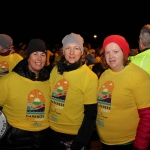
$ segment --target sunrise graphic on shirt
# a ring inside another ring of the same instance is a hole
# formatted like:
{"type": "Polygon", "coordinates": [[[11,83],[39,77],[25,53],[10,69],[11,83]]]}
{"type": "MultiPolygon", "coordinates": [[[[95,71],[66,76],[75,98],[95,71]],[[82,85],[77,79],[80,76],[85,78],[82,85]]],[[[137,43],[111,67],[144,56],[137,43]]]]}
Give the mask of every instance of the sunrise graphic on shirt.
{"type": "Polygon", "coordinates": [[[54,100],[60,102],[64,102],[64,101],[66,97],[67,91],[69,87],[69,84],[67,80],[65,79],[61,79],[63,80],[59,80],[56,84],[53,90],[52,95],[52,100],[54,100]]]}
{"type": "Polygon", "coordinates": [[[29,93],[28,96],[27,110],[27,114],[44,114],[45,106],[45,98],[42,92],[36,89],[35,89],[29,93]]]}
{"type": "Polygon", "coordinates": [[[108,81],[104,83],[100,88],[98,92],[98,98],[97,96],[98,100],[99,105],[100,104],[109,105],[110,107],[111,103],[111,98],[112,92],[114,88],[114,83],[112,81],[108,81]]]}
{"type": "Polygon", "coordinates": [[[4,76],[5,74],[9,73],[9,65],[6,61],[2,61],[1,63],[0,61],[0,76],[4,76]]]}

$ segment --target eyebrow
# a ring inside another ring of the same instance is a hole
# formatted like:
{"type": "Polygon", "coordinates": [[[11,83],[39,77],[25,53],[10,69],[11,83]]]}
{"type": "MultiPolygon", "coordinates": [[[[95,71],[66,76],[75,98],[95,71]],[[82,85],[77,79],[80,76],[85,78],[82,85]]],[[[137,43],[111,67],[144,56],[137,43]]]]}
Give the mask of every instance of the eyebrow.
{"type": "Polygon", "coordinates": [[[66,46],[66,48],[69,47],[75,47],[80,48],[80,47],[76,45],[72,46],[68,46],[70,45],[66,46]]]}

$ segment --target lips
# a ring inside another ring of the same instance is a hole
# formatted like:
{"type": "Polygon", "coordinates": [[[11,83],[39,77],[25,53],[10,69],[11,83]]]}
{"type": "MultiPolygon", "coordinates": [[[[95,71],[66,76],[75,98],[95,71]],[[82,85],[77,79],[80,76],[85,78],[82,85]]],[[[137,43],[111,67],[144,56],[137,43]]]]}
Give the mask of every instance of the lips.
{"type": "Polygon", "coordinates": [[[74,59],[76,57],[70,57],[68,58],[74,59]]]}
{"type": "Polygon", "coordinates": [[[108,62],[113,63],[115,62],[115,60],[111,60],[108,62]]]}
{"type": "Polygon", "coordinates": [[[42,65],[42,63],[41,62],[37,62],[34,64],[38,65],[42,65]]]}

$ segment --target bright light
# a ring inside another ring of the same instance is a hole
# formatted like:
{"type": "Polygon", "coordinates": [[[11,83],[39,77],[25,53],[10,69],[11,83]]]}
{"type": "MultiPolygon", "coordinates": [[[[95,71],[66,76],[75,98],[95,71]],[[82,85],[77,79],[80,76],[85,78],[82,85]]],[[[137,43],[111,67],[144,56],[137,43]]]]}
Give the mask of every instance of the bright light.
{"type": "Polygon", "coordinates": [[[97,37],[97,35],[94,35],[95,40],[97,37]]]}

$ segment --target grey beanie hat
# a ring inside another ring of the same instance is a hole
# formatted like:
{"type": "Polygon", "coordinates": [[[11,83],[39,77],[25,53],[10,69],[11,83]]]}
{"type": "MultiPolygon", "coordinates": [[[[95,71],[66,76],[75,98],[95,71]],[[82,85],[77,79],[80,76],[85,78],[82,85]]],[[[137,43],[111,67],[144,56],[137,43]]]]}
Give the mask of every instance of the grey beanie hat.
{"type": "Polygon", "coordinates": [[[13,47],[13,39],[8,35],[4,34],[0,34],[0,46],[5,49],[10,49],[11,47],[12,45],[13,47]]]}
{"type": "Polygon", "coordinates": [[[72,33],[67,35],[62,39],[63,49],[63,53],[65,48],[68,44],[75,44],[79,46],[81,50],[81,51],[83,55],[83,45],[84,41],[83,38],[78,34],[72,33]]]}

